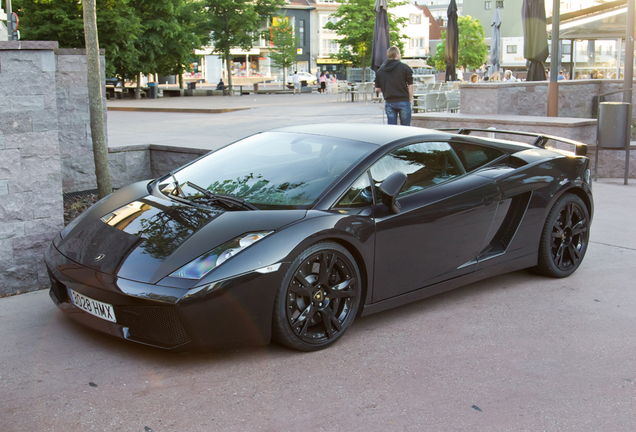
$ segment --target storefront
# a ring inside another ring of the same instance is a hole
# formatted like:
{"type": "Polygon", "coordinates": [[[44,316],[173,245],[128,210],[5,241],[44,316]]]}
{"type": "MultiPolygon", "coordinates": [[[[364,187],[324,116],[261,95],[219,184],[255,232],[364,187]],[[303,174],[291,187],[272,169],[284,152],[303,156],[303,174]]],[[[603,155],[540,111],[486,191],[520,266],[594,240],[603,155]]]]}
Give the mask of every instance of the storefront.
{"type": "Polygon", "coordinates": [[[232,76],[241,77],[259,77],[270,76],[270,70],[269,59],[266,53],[261,53],[260,48],[254,48],[249,51],[244,51],[236,49],[232,49],[230,52],[230,68],[232,76]]]}
{"type": "Polygon", "coordinates": [[[344,62],[340,60],[336,59],[328,58],[320,58],[316,60],[317,68],[322,72],[327,72],[331,74],[336,74],[337,80],[346,80],[346,69],[353,64],[350,62],[344,62]]]}

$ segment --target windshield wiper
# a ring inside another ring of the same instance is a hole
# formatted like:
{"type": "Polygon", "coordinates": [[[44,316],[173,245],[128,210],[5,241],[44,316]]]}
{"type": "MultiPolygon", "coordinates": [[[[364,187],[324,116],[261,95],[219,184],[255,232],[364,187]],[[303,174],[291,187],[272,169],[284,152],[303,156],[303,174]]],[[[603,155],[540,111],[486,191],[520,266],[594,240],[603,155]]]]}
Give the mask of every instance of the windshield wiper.
{"type": "Polygon", "coordinates": [[[190,200],[187,199],[178,181],[174,175],[174,171],[170,171],[169,176],[172,178],[173,182],[174,189],[166,194],[169,197],[177,201],[185,204],[192,205],[196,206],[196,204],[190,200]],[[177,193],[174,193],[175,189],[177,193]]]}
{"type": "Polygon", "coordinates": [[[232,196],[226,195],[215,194],[187,180],[186,184],[193,188],[202,193],[212,202],[221,204],[227,206],[233,207],[237,207],[248,210],[259,210],[258,208],[244,200],[240,198],[232,196]]]}

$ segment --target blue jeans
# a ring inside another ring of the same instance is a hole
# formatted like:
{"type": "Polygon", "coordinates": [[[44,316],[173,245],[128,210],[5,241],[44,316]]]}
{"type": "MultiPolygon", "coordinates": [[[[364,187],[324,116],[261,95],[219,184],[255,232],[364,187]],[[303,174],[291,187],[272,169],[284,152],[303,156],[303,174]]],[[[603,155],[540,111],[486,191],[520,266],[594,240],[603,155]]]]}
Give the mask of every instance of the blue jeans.
{"type": "Polygon", "coordinates": [[[406,126],[410,126],[411,122],[411,102],[385,102],[385,110],[387,117],[387,123],[391,125],[397,125],[398,113],[400,120],[400,124],[406,126]]]}

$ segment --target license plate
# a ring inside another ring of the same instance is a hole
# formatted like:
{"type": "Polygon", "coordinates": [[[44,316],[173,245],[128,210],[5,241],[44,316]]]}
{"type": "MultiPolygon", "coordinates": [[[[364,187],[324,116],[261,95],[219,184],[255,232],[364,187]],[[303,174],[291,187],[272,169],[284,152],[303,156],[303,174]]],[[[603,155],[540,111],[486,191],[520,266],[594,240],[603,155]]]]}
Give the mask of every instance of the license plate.
{"type": "Polygon", "coordinates": [[[111,322],[116,322],[114,310],[112,305],[95,300],[78,293],[71,289],[69,289],[71,295],[72,303],[77,307],[95,316],[111,322]]]}

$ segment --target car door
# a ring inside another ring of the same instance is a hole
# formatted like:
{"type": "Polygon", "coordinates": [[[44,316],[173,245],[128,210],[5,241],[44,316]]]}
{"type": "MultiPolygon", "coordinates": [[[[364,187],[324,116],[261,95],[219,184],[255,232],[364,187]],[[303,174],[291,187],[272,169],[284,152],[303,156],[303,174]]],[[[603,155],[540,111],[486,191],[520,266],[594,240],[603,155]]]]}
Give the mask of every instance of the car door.
{"type": "MultiPolygon", "coordinates": [[[[498,189],[493,180],[468,173],[450,145],[445,142],[425,142],[405,146],[390,152],[375,163],[370,170],[377,194],[380,182],[394,172],[401,171],[407,175],[407,181],[398,198],[402,212],[393,215],[385,205],[376,204],[373,209],[376,226],[373,302],[383,300],[474,271],[476,267],[476,258],[487,236],[495,214],[498,189]]],[[[377,203],[382,203],[378,196],[377,203]]]]}

